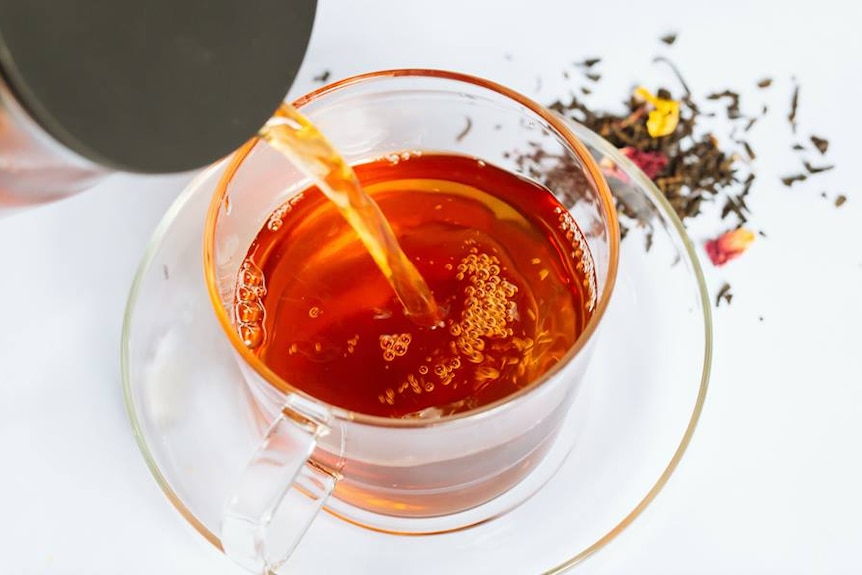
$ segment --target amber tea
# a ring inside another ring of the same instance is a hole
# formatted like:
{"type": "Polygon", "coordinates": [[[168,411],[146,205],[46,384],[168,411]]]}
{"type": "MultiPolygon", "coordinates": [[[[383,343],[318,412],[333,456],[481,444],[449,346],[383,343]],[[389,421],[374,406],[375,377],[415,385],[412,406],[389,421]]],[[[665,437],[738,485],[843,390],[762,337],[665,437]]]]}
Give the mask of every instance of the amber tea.
{"type": "Polygon", "coordinates": [[[339,207],[316,187],[309,187],[275,210],[250,247],[238,276],[234,318],[243,340],[285,383],[325,402],[356,412],[394,418],[433,418],[478,408],[506,397],[533,383],[567,353],[591,317],[596,301],[596,287],[591,256],[582,235],[569,213],[545,187],[490,164],[468,156],[405,152],[353,167],[357,180],[382,213],[401,249],[432,295],[433,321],[418,321],[408,307],[339,207]]]}

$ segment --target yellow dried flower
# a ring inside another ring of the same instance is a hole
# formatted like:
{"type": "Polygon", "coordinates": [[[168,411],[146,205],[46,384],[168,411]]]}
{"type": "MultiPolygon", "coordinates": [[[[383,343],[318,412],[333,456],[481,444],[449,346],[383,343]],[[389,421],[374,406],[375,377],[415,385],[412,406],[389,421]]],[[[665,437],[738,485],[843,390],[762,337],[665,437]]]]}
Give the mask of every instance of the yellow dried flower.
{"type": "Polygon", "coordinates": [[[651,104],[654,109],[649,112],[647,123],[647,129],[651,137],[656,138],[668,135],[674,132],[679,122],[680,106],[678,101],[661,98],[654,95],[643,87],[638,87],[635,91],[635,96],[643,99],[651,104]]]}

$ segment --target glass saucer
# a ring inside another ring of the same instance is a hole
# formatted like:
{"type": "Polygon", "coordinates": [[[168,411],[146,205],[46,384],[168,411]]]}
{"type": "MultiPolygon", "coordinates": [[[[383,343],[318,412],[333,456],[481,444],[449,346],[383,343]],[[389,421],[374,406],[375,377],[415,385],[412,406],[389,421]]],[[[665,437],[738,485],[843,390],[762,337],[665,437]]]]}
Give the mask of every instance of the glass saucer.
{"type": "MultiPolygon", "coordinates": [[[[694,432],[706,395],[711,361],[712,329],[708,297],[698,260],[679,220],[652,182],[612,146],[579,124],[571,126],[601,164],[617,199],[627,207],[621,219],[628,232],[622,243],[617,283],[583,388],[585,397],[577,401],[569,418],[577,422],[578,441],[557,472],[538,493],[516,509],[495,520],[462,531],[424,536],[407,536],[378,533],[321,513],[284,569],[303,574],[338,572],[363,573],[562,573],[612,541],[655,499],[677,466],[694,432]]],[[[192,185],[175,202],[158,227],[132,286],[123,329],[122,368],[126,406],[138,444],[158,484],[183,517],[211,543],[220,548],[217,533],[221,506],[259,440],[234,355],[213,314],[203,281],[201,237],[210,195],[192,185]]]]}

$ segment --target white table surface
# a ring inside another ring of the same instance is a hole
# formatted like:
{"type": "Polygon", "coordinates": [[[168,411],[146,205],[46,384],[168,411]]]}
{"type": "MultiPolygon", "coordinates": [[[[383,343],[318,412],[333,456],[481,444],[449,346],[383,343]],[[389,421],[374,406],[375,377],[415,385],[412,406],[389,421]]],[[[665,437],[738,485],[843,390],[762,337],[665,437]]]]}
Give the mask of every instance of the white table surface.
{"type": "MultiPolygon", "coordinates": [[[[487,76],[547,103],[582,82],[565,83],[561,72],[573,61],[601,55],[603,76],[591,101],[614,107],[635,83],[676,86],[666,69],[651,63],[653,55],[667,53],[679,65],[696,96],[730,87],[743,93],[743,111],[756,112],[763,101],[772,109],[767,119],[753,129],[750,139],[759,153],[755,166],[759,179],[750,198],[754,229],[767,231],[743,257],[720,269],[704,263],[711,292],[729,280],[735,295],[732,305],[715,310],[715,361],[707,404],[690,449],[666,489],[629,530],[574,571],[589,574],[620,573],[858,573],[858,554],[862,541],[862,335],[862,194],[854,177],[862,101],[860,4],[843,0],[772,2],[667,0],[660,2],[546,0],[482,2],[461,0],[356,2],[321,0],[312,44],[291,96],[311,89],[313,76],[329,68],[334,78],[389,67],[441,67],[487,76]],[[799,169],[787,120],[793,74],[800,81],[799,134],[820,134],[832,140],[827,160],[838,168],[788,190],[778,179],[799,169]],[[666,32],[679,32],[678,42],[669,49],[657,40],[666,32]],[[776,79],[770,90],[758,90],[753,84],[766,75],[776,79]],[[831,201],[840,192],[849,198],[840,210],[831,201]]],[[[241,572],[185,524],[153,481],[133,440],[121,399],[119,345],[123,309],[134,271],[156,222],[190,176],[164,177],[116,176],[81,196],[0,220],[0,574],[237,574],[241,572]]],[[[699,244],[721,226],[704,218],[691,233],[699,244]]]]}

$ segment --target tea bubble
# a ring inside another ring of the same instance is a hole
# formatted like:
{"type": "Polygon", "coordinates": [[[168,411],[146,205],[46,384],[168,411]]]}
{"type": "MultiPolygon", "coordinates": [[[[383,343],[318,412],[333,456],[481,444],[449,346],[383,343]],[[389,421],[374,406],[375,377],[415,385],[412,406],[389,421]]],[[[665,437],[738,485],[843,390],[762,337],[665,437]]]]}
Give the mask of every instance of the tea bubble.
{"type": "Polygon", "coordinates": [[[248,347],[253,349],[259,346],[263,342],[264,336],[264,330],[262,326],[258,325],[241,325],[239,329],[239,334],[244,344],[248,347]]]}

